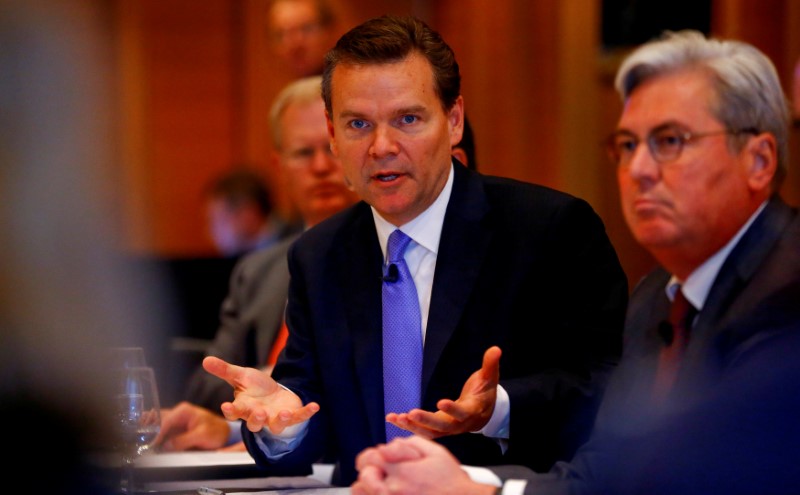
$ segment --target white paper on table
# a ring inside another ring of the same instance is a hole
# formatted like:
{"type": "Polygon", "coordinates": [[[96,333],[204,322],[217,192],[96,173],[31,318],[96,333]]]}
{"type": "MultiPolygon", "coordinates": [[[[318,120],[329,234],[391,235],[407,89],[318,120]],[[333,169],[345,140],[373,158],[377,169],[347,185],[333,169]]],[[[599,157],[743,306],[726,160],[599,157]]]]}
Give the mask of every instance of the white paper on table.
{"type": "Polygon", "coordinates": [[[256,463],[247,451],[235,452],[193,451],[157,453],[143,455],[137,459],[135,464],[137,468],[170,468],[193,467],[224,466],[243,465],[253,465],[256,463]]]}
{"type": "MultiPolygon", "coordinates": [[[[307,476],[285,477],[269,477],[222,479],[204,479],[173,481],[150,482],[145,484],[146,489],[164,492],[177,491],[192,491],[202,486],[225,490],[226,495],[230,493],[240,493],[235,490],[247,490],[247,495],[255,495],[259,493],[280,494],[284,493],[299,494],[323,493],[327,495],[349,494],[349,488],[339,489],[330,486],[333,469],[333,465],[327,464],[313,464],[313,474],[307,476]],[[265,490],[259,492],[252,490],[265,490]]],[[[184,463],[172,465],[179,467],[195,467],[199,464],[184,464],[188,462],[197,462],[199,459],[191,459],[187,456],[178,456],[174,461],[184,463]]],[[[212,456],[199,456],[201,462],[211,462],[210,466],[220,465],[212,456]]],[[[155,454],[151,457],[159,457],[171,454],[155,454]]],[[[213,452],[199,452],[195,454],[210,454],[213,452]]],[[[234,462],[235,458],[231,457],[228,462],[234,462]]]]}

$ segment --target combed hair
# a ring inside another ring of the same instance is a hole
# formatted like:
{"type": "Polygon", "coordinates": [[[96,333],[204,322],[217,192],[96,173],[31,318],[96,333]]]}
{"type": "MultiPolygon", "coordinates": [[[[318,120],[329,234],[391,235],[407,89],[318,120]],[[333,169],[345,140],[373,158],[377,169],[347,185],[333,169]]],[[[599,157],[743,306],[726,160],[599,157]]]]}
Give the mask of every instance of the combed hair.
{"type": "MultiPolygon", "coordinates": [[[[752,128],[773,134],[776,138],[778,151],[778,167],[772,182],[772,190],[777,192],[786,175],[788,164],[788,139],[789,107],[774,65],[768,57],[752,45],[739,41],[708,38],[699,31],[683,30],[678,32],[666,31],[659,37],[639,47],[624,60],[616,75],[615,87],[624,102],[640,84],[654,77],[689,69],[698,69],[707,71],[712,79],[717,97],[716,101],[710,102],[710,112],[730,130],[742,130],[752,128]]],[[[731,136],[728,143],[734,151],[740,151],[745,142],[741,136],[731,136]]]]}
{"type": "Polygon", "coordinates": [[[283,88],[274,100],[269,113],[269,124],[273,147],[277,150],[282,149],[282,135],[281,131],[280,120],[287,107],[291,104],[299,103],[303,104],[317,101],[320,97],[320,91],[322,76],[311,76],[294,81],[283,88]]]}
{"type": "Polygon", "coordinates": [[[413,52],[421,53],[431,65],[434,77],[435,90],[445,111],[449,111],[453,106],[460,95],[460,76],[459,67],[452,49],[439,34],[422,21],[412,16],[397,16],[385,15],[367,21],[353,28],[340,38],[334,47],[326,54],[322,82],[322,94],[328,114],[332,114],[331,99],[331,79],[335,68],[340,64],[363,65],[375,65],[401,61],[413,52]]]}

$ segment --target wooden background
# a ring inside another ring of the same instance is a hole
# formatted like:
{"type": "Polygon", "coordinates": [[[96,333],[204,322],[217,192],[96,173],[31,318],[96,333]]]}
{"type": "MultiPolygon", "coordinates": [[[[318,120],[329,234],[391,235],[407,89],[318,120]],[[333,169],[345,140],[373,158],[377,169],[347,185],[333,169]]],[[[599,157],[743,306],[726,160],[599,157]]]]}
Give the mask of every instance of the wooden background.
{"type": "MultiPolygon", "coordinates": [[[[244,162],[268,170],[267,112],[272,98],[288,80],[270,53],[265,35],[265,0],[110,0],[103,3],[115,70],[119,120],[118,165],[112,189],[119,199],[123,248],[131,254],[187,258],[210,255],[214,250],[206,234],[201,199],[202,186],[221,171],[244,162]]],[[[461,67],[467,112],[475,130],[478,161],[482,172],[545,184],[586,198],[602,216],[632,284],[652,266],[652,260],[630,237],[619,210],[614,170],[607,162],[599,141],[613,129],[621,105],[611,85],[617,62],[626,49],[607,50],[600,42],[601,0],[339,0],[334,3],[340,17],[339,32],[369,17],[386,13],[418,15],[440,32],[455,50],[461,67]]],[[[789,92],[795,63],[800,57],[800,2],[789,0],[711,0],[711,34],[750,41],[772,57],[789,92]]],[[[784,195],[796,204],[800,202],[800,172],[791,168],[784,195]]],[[[799,155],[800,130],[793,128],[793,157],[799,155]]],[[[286,198],[276,189],[283,206],[286,198]]]]}

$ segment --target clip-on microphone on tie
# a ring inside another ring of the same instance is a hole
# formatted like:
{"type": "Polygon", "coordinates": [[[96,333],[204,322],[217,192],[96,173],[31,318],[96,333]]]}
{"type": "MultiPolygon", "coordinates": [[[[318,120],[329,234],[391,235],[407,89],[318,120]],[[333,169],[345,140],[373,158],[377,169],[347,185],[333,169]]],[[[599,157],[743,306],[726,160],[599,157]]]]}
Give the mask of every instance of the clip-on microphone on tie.
{"type": "Polygon", "coordinates": [[[382,277],[382,281],[392,283],[396,283],[399,277],[399,273],[398,269],[396,265],[392,263],[387,267],[387,271],[382,277]]]}

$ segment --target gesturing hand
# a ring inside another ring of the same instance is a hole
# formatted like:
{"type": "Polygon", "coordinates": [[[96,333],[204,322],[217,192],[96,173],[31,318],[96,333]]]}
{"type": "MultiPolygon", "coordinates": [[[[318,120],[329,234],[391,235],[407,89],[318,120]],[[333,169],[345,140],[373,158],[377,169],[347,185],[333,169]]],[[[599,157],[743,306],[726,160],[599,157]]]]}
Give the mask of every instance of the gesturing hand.
{"type": "Polygon", "coordinates": [[[209,356],[202,361],[205,370],[229,383],[234,389],[234,401],[221,404],[221,410],[226,419],[231,420],[241,419],[245,421],[248,429],[256,433],[266,426],[273,434],[279,434],[287,427],[306,421],[319,410],[319,405],[314,402],[304,405],[297,395],[281,386],[264,371],[232,365],[218,358],[209,356]]]}
{"type": "Polygon", "coordinates": [[[502,352],[499,347],[493,346],[486,350],[483,358],[482,367],[471,375],[465,383],[458,400],[443,399],[437,402],[437,412],[430,412],[419,409],[414,409],[406,413],[389,413],[386,417],[386,421],[420,436],[430,439],[480,430],[488,423],[494,409],[499,381],[499,363],[502,352]]]}

